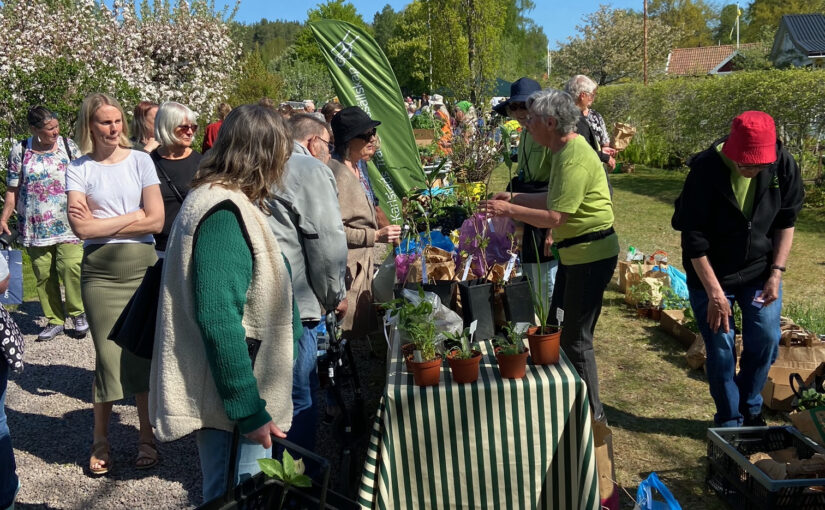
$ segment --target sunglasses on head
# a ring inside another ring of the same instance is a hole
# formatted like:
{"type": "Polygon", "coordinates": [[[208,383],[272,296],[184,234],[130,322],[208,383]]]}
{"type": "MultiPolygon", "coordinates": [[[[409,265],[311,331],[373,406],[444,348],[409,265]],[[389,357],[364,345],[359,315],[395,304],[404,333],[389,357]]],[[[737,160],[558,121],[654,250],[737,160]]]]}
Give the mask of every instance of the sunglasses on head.
{"type": "Polygon", "coordinates": [[[182,125],[178,125],[177,128],[184,132],[191,129],[193,133],[197,131],[199,125],[195,124],[187,125],[189,124],[184,124],[182,125]]]}
{"type": "Polygon", "coordinates": [[[365,141],[370,141],[372,137],[376,136],[377,132],[377,131],[374,127],[373,129],[365,133],[358,135],[354,137],[357,138],[361,139],[365,141]]]}

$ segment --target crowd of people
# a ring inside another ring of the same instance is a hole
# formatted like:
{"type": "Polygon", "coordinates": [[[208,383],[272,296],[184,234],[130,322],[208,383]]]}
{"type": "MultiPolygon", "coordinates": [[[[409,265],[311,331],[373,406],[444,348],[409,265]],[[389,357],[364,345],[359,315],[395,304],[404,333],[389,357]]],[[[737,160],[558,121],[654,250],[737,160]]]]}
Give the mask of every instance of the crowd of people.
{"type": "MultiPolygon", "coordinates": [[[[156,443],[195,434],[200,459],[204,502],[221,495],[231,472],[237,483],[259,472],[258,459],[272,454],[272,434],[313,450],[318,420],[317,328],[324,313],[335,312],[348,339],[364,337],[373,328],[373,245],[398,241],[402,230],[388,221],[373,192],[366,166],[380,146],[380,123],[358,107],[329,102],[317,112],[311,101],[300,111],[265,100],[253,105],[217,106],[218,121],[207,125],[201,154],[193,148],[199,116],[183,104],[140,102],[134,110],[130,139],[126,114],[116,98],[97,93],[87,96],[80,107],[74,140],[61,135],[58,116],[39,105],[27,112],[32,136],[12,148],[0,229],[10,234],[9,221],[15,210],[22,243],[29,253],[46,322],[39,341],[58,337],[69,317],[77,336],[91,332],[95,350],[94,427],[88,470],[93,476],[107,473],[114,465],[107,432],[113,403],[134,395],[140,423],[135,467],[148,470],[160,462],[156,443]],[[153,359],[139,358],[107,338],[150,265],[163,264],[153,359]],[[234,466],[228,466],[233,443],[238,448],[234,466]]],[[[760,390],[776,352],[781,282],[801,201],[799,169],[777,141],[772,119],[762,112],[748,112],[735,120],[730,134],[694,159],[672,223],[681,232],[692,304],[708,347],[709,379],[719,425],[753,424],[759,421],[760,390]],[[734,376],[731,304],[760,304],[743,314],[745,343],[740,375],[734,376]],[[708,186],[719,191],[712,206],[703,206],[708,186]]],[[[513,82],[510,97],[494,105],[494,111],[523,125],[516,156],[517,172],[506,190],[480,203],[487,216],[507,216],[524,223],[523,259],[526,276],[548,290],[550,321],[563,321],[561,345],[587,386],[593,419],[604,421],[592,338],[619,254],[609,174],[616,161],[603,118],[591,109],[597,85],[584,75],[571,77],[564,90],[544,89],[527,77],[513,82]]],[[[0,362],[0,510],[12,504],[19,486],[3,406],[8,368],[0,362]]],[[[454,118],[462,134],[472,130],[479,119],[469,101],[455,103],[452,116],[436,93],[419,103],[443,121],[442,147],[449,150],[454,118]]]]}

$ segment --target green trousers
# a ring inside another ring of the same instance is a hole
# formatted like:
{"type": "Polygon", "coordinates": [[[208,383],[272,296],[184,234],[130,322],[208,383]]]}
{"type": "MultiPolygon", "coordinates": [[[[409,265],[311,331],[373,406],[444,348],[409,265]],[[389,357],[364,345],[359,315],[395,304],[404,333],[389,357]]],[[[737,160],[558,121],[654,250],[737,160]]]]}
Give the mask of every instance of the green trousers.
{"type": "Polygon", "coordinates": [[[36,290],[45,316],[51,324],[58,324],[63,325],[67,316],[74,317],[84,313],[80,281],[83,252],[82,244],[59,243],[54,245],[41,247],[28,247],[27,251],[31,260],[33,272],[36,280],[36,290]],[[65,290],[65,314],[61,294],[60,285],[61,279],[65,290]]]}

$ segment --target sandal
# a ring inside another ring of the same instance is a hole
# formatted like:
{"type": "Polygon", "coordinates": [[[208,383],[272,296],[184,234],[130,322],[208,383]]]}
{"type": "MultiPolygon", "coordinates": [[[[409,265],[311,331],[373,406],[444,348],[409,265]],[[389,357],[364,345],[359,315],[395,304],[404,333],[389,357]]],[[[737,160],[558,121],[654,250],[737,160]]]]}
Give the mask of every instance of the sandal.
{"type": "Polygon", "coordinates": [[[140,470],[149,469],[157,465],[159,461],[157,448],[153,442],[141,441],[139,444],[138,455],[135,464],[136,468],[140,470]]]}
{"type": "Polygon", "coordinates": [[[101,439],[93,444],[89,464],[90,472],[94,475],[102,475],[108,473],[111,465],[110,456],[110,447],[107,439],[101,439]]]}

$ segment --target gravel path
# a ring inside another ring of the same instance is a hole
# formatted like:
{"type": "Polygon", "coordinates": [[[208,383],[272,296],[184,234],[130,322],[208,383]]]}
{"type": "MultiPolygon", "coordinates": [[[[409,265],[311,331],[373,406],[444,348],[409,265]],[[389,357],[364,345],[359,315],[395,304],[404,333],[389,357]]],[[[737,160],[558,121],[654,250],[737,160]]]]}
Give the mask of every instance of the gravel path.
{"type": "MultiPolygon", "coordinates": [[[[133,399],[114,406],[110,430],[113,469],[107,476],[93,478],[86,474],[91,444],[93,421],[91,398],[94,364],[94,351],[91,336],[77,340],[64,334],[49,342],[36,342],[35,338],[41,327],[39,302],[27,302],[11,313],[26,336],[25,371],[21,374],[12,374],[7,392],[6,410],[22,487],[17,500],[17,509],[164,509],[193,508],[201,502],[201,479],[196,446],[191,436],[172,443],[159,444],[161,463],[150,471],[135,470],[134,463],[137,452],[137,414],[133,399]]],[[[383,388],[385,343],[377,337],[372,342],[378,353],[373,356],[366,342],[353,346],[367,400],[366,410],[373,414],[383,388]]],[[[318,450],[327,458],[335,459],[337,450],[329,426],[319,426],[318,450]]]]}

